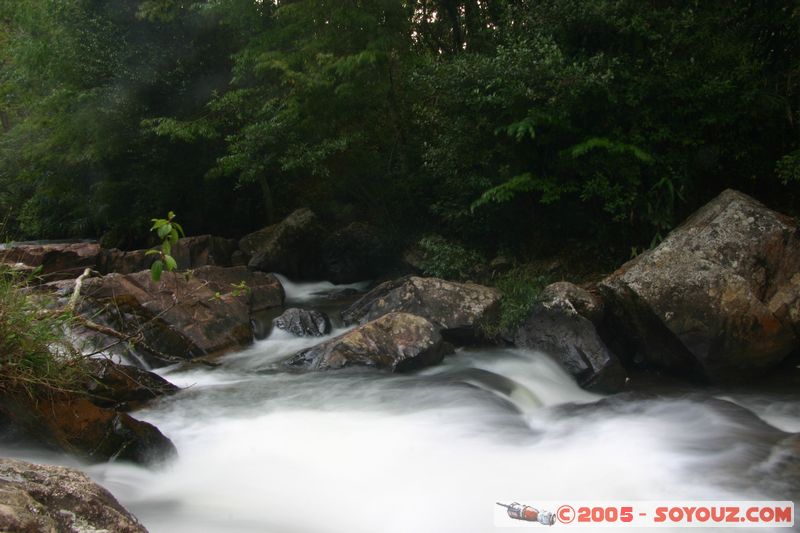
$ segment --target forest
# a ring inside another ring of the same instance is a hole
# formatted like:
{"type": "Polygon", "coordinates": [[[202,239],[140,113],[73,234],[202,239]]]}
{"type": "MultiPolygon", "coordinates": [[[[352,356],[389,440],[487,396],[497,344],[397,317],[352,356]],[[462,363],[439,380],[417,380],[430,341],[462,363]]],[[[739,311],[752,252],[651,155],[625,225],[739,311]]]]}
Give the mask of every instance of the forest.
{"type": "Polygon", "coordinates": [[[372,225],[392,250],[418,241],[444,243],[462,257],[509,257],[521,261],[565,252],[614,265],[657,243],[689,213],[726,188],[735,188],[795,216],[800,188],[800,3],[794,0],[731,0],[726,2],[653,0],[5,0],[0,3],[0,202],[4,240],[95,238],[105,245],[128,249],[148,245],[149,219],[175,210],[188,233],[237,237],[278,220],[299,207],[310,207],[332,228],[359,221],[372,225]]]}

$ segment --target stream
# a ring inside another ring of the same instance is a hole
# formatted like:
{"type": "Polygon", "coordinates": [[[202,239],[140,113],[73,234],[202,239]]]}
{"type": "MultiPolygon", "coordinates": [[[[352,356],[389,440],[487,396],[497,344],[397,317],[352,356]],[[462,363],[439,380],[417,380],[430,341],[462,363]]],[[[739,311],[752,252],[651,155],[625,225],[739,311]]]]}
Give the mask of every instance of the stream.
{"type": "MultiPolygon", "coordinates": [[[[637,400],[596,402],[602,397],[581,390],[555,362],[541,353],[512,349],[462,349],[437,366],[413,374],[397,375],[360,369],[318,373],[287,370],[281,363],[298,350],[319,342],[275,331],[245,351],[222,358],[220,367],[166,368],[157,372],[185,390],[133,414],[156,425],[175,442],[180,457],[155,471],[120,463],[81,465],[62,457],[7,450],[6,455],[79,466],[108,489],[154,533],[204,532],[403,533],[483,532],[495,530],[493,519],[495,501],[578,500],[797,500],[799,480],[779,467],[774,445],[787,432],[800,432],[800,401],[792,394],[719,391],[699,394],[647,395],[637,400]]],[[[333,310],[324,293],[343,289],[326,283],[296,284],[284,279],[288,305],[333,310]]],[[[339,325],[331,336],[345,331],[339,325]]]]}

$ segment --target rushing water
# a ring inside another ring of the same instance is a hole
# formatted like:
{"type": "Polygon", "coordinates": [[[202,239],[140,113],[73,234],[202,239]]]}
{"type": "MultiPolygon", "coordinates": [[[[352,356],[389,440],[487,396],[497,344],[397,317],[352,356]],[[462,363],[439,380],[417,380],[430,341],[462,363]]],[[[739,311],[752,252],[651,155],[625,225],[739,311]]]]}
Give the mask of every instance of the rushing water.
{"type": "MultiPolygon", "coordinates": [[[[280,364],[290,355],[320,339],[297,339],[278,331],[246,351],[223,358],[220,368],[164,369],[159,373],[186,389],[135,414],[156,425],[173,440],[180,453],[177,461],[153,471],[121,463],[82,467],[117,496],[152,532],[401,533],[485,532],[493,530],[494,501],[510,498],[535,504],[536,500],[725,499],[788,499],[796,493],[795,480],[782,478],[772,468],[774,445],[784,434],[745,410],[728,403],[694,396],[654,398],[590,405],[601,398],[579,389],[558,365],[540,353],[507,349],[459,351],[440,365],[412,375],[393,375],[361,370],[315,373],[290,372],[280,364]]],[[[725,398],[748,408],[782,431],[800,431],[800,410],[795,398],[758,395],[729,395],[725,398]]],[[[285,284],[292,303],[312,307],[319,303],[319,293],[339,289],[328,284],[285,284]]]]}

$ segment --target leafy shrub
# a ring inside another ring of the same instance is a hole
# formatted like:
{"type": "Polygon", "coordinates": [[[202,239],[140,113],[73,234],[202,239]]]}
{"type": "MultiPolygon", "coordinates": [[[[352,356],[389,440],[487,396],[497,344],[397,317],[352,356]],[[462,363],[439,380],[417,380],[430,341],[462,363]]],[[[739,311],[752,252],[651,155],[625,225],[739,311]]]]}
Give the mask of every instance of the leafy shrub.
{"type": "Polygon", "coordinates": [[[426,275],[453,280],[465,280],[471,277],[485,261],[484,257],[477,251],[465,247],[457,243],[451,242],[440,236],[423,237],[419,242],[423,257],[423,271],[426,275]]]}
{"type": "Polygon", "coordinates": [[[542,274],[530,265],[518,265],[499,276],[494,285],[502,294],[500,319],[497,324],[484,325],[483,329],[488,336],[495,336],[501,333],[513,330],[521,324],[530,314],[543,288],[552,281],[548,276],[542,274]]]}

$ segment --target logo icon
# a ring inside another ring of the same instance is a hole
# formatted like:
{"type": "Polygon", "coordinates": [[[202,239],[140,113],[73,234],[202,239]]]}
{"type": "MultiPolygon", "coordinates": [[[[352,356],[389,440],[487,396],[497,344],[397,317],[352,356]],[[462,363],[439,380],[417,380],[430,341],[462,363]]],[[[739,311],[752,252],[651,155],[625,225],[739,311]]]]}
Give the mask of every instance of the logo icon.
{"type": "Polygon", "coordinates": [[[497,502],[499,506],[506,508],[508,516],[513,519],[530,522],[538,522],[539,524],[551,526],[555,523],[556,517],[551,511],[541,511],[533,507],[514,502],[509,505],[497,502]]]}

